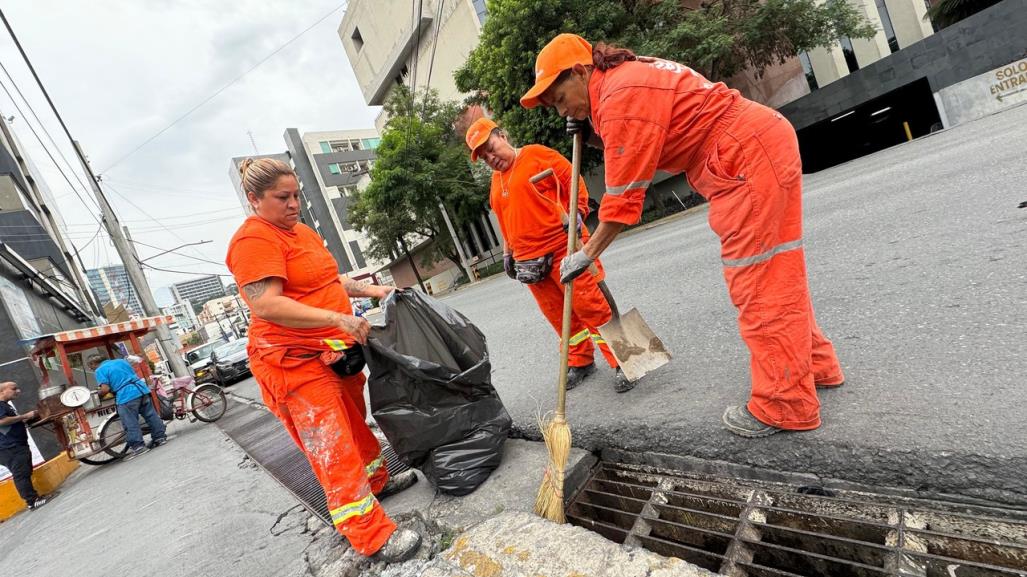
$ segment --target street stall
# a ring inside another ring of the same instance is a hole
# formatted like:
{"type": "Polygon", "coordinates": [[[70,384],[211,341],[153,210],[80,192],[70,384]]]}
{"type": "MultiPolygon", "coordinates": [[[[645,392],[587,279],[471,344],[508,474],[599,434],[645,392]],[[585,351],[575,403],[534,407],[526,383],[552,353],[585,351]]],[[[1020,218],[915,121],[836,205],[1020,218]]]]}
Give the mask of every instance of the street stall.
{"type": "MultiPolygon", "coordinates": [[[[32,357],[41,372],[42,384],[37,410],[38,418],[31,426],[51,430],[69,457],[89,464],[98,465],[114,461],[121,457],[121,453],[113,448],[124,443],[124,432],[117,418],[115,398],[100,399],[98,390],[87,388],[84,371],[76,378],[76,368],[72,362],[73,355],[93,350],[106,352],[108,358],[118,358],[120,349],[140,357],[140,362],[132,363],[138,375],[147,383],[151,383],[151,371],[141,341],[142,337],[162,324],[170,324],[175,321],[171,315],[141,318],[124,322],[43,335],[32,340],[32,357]],[[53,364],[58,364],[66,383],[53,382],[51,374],[53,364]]],[[[160,405],[156,387],[151,387],[150,398],[158,412],[160,405]]]]}

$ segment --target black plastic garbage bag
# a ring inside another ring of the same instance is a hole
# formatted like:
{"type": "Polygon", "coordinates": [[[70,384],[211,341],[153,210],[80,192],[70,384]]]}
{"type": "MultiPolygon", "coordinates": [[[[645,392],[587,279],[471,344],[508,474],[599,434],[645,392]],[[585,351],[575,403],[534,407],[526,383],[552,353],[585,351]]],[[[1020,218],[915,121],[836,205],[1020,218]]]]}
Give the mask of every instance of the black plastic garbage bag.
{"type": "Polygon", "coordinates": [[[368,384],[372,413],[381,430],[405,464],[419,469],[443,492],[455,495],[465,495],[475,490],[501,462],[503,445],[513,422],[491,384],[491,367],[484,335],[462,315],[444,304],[412,289],[395,291],[383,303],[385,327],[372,327],[366,349],[370,376],[368,384]]]}

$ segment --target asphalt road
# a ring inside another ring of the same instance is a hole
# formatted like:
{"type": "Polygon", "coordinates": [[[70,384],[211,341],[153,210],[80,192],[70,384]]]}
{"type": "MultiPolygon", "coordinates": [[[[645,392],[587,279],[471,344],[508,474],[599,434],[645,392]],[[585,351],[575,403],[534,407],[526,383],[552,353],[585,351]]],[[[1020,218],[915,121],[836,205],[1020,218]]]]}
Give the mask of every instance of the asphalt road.
{"type": "MultiPolygon", "coordinates": [[[[720,270],[717,239],[707,226],[705,209],[619,239],[604,255],[609,284],[623,309],[637,307],[676,356],[671,365],[644,379],[632,393],[614,394],[608,367],[568,395],[575,445],[591,449],[607,447],[685,455],[881,485],[892,485],[1027,503],[1027,429],[1024,425],[1027,339],[1027,210],[1017,206],[1027,199],[1027,105],[1009,111],[908,143],[808,177],[805,186],[805,237],[811,288],[819,324],[835,343],[848,380],[844,388],[822,393],[823,426],[814,432],[781,434],[762,440],[743,440],[720,429],[720,416],[726,406],[745,402],[748,394],[748,354],[737,333],[736,314],[729,301],[720,270]]],[[[443,299],[478,325],[489,338],[495,384],[518,427],[530,437],[537,437],[536,412],[554,407],[558,341],[525,288],[501,275],[443,299]]]]}
{"type": "MultiPolygon", "coordinates": [[[[635,390],[619,396],[612,389],[612,373],[597,354],[600,372],[569,394],[568,414],[576,446],[592,450],[607,448],[687,456],[875,485],[918,489],[929,495],[947,493],[1027,505],[1027,430],[1024,426],[1027,372],[1027,210],[1017,206],[1027,199],[1027,130],[1027,105],[921,139],[807,177],[805,188],[805,238],[811,289],[819,324],[836,346],[848,380],[844,388],[821,392],[823,427],[813,432],[780,434],[761,440],[743,440],[721,429],[720,417],[726,405],[744,403],[748,396],[748,353],[741,341],[721,273],[717,239],[707,226],[705,207],[620,237],[604,255],[608,282],[623,309],[637,307],[675,356],[672,364],[645,378],[635,390]]],[[[527,289],[501,275],[444,297],[444,301],[470,318],[487,336],[493,363],[493,380],[521,435],[538,440],[537,413],[555,406],[558,339],[537,308],[527,289]]],[[[259,389],[251,377],[228,388],[232,394],[260,401],[259,389]]]]}

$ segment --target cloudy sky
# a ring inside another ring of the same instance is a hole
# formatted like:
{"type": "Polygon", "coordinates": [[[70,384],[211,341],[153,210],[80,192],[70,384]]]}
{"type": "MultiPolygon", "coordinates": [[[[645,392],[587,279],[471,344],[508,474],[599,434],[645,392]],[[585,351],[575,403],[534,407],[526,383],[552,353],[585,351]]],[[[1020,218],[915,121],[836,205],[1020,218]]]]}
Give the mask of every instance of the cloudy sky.
{"type": "MultiPolygon", "coordinates": [[[[130,227],[134,240],[163,249],[201,240],[214,241],[155,258],[149,264],[190,274],[147,271],[153,290],[204,273],[228,274],[223,263],[227,242],[244,216],[228,177],[230,157],[253,153],[255,147],[261,154],[285,150],[282,134],[289,126],[304,131],[370,128],[379,109],[366,107],[336,31],[346,9],[342,0],[305,0],[301,2],[174,0],[93,0],[86,2],[47,0],[2,0],[0,5],[68,126],[107,186],[108,195],[123,223],[130,227]],[[138,151],[125,158],[129,152],[330,12],[329,16],[297,40],[138,151]]],[[[12,126],[53,191],[73,241],[87,267],[120,262],[106,234],[97,235],[96,204],[80,189],[88,208],[74,194],[29,129],[29,123],[39,129],[22,100],[14,93],[27,118],[22,116],[7,95],[0,91],[0,109],[5,117],[15,116],[12,126]]],[[[0,59],[67,158],[79,169],[73,152],[6,32],[0,34],[0,59]]],[[[160,251],[140,244],[137,249],[143,259],[160,251]]],[[[0,72],[0,80],[10,91],[12,82],[0,72]]]]}

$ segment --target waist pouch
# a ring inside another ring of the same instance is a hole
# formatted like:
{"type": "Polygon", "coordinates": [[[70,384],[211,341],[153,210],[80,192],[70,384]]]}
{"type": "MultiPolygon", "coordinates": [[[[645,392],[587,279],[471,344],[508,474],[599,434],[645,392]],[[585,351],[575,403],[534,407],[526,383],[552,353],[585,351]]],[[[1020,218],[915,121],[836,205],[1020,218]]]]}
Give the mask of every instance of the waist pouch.
{"type": "Polygon", "coordinates": [[[356,375],[362,371],[366,363],[362,346],[356,344],[343,351],[343,356],[335,362],[328,366],[339,376],[346,377],[356,375]]]}
{"type": "Polygon", "coordinates": [[[525,284],[535,284],[548,276],[551,271],[553,262],[553,255],[549,254],[535,259],[520,261],[515,261],[514,268],[517,280],[525,284]]]}

